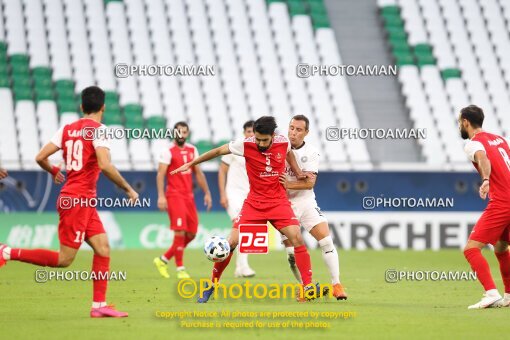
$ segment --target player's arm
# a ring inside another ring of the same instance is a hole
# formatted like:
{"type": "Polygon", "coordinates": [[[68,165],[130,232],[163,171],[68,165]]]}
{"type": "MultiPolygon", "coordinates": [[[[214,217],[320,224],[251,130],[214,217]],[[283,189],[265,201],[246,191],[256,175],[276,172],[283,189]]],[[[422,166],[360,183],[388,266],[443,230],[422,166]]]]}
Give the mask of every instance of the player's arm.
{"type": "Polygon", "coordinates": [[[207,208],[208,212],[211,209],[212,205],[212,200],[210,192],[206,178],[203,172],[199,166],[195,164],[194,169],[198,186],[201,188],[204,193],[204,204],[207,208]]]}
{"type": "Polygon", "coordinates": [[[49,161],[49,157],[60,150],[58,146],[51,142],[49,142],[41,148],[35,159],[38,164],[42,169],[46,171],[52,175],[56,184],[60,184],[66,179],[60,170],[60,168],[56,166],[52,166],[49,161]]]}
{"type": "Polygon", "coordinates": [[[309,190],[314,188],[316,182],[317,174],[312,172],[304,172],[307,176],[305,179],[296,181],[288,181],[286,175],[287,174],[281,174],[279,180],[286,189],[297,190],[309,190]]]}
{"type": "Polygon", "coordinates": [[[125,179],[123,177],[111,162],[110,153],[108,147],[96,147],[95,151],[99,167],[102,172],[105,176],[119,187],[125,191],[130,200],[134,203],[138,199],[138,195],[125,179]]]}
{"type": "Polygon", "coordinates": [[[295,175],[297,179],[303,179],[307,177],[307,175],[303,173],[298,164],[293,151],[289,150],[287,153],[286,160],[295,175]]]}
{"type": "Polygon", "coordinates": [[[190,168],[195,166],[201,163],[215,158],[224,155],[230,154],[231,152],[229,148],[229,144],[225,144],[221,146],[213,149],[203,154],[196,158],[192,161],[187,163],[176,169],[171,172],[171,175],[189,170],[190,168]]]}
{"type": "Polygon", "coordinates": [[[489,191],[489,180],[491,172],[491,164],[484,151],[479,150],[475,152],[474,159],[477,164],[478,164],[478,168],[480,175],[482,179],[482,183],[479,190],[480,197],[485,200],[489,191]]]}
{"type": "Polygon", "coordinates": [[[221,204],[223,208],[227,209],[228,207],[228,200],[225,188],[226,187],[227,175],[229,169],[229,165],[224,162],[221,162],[220,165],[218,175],[218,181],[220,196],[220,204],[221,204]]]}
{"type": "Polygon", "coordinates": [[[167,210],[167,202],[165,194],[164,184],[165,178],[168,168],[168,164],[163,163],[159,163],[156,179],[157,184],[158,198],[157,205],[160,210],[163,211],[167,210]]]}

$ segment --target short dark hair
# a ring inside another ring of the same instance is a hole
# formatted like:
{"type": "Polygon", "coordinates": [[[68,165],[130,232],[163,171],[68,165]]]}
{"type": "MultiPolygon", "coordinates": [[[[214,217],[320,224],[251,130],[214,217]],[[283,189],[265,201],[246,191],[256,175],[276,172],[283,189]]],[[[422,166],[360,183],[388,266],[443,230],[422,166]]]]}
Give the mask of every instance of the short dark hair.
{"type": "Polygon", "coordinates": [[[304,115],[300,114],[292,117],[292,120],[297,120],[306,122],[305,123],[305,128],[308,132],[309,128],[309,119],[304,115]]]}
{"type": "Polygon", "coordinates": [[[475,105],[470,105],[461,109],[461,119],[465,119],[469,121],[472,127],[477,128],[482,127],[484,119],[484,114],[483,110],[479,107],[475,105]]]}
{"type": "Polygon", "coordinates": [[[84,89],[81,93],[81,103],[84,114],[94,113],[99,111],[103,106],[105,102],[105,92],[100,88],[96,86],[91,86],[84,89]]]}
{"type": "Polygon", "coordinates": [[[264,135],[273,135],[277,127],[277,125],[274,117],[270,116],[263,116],[259,118],[254,122],[254,132],[257,132],[264,135]]]}
{"type": "Polygon", "coordinates": [[[188,129],[189,131],[189,126],[186,122],[182,121],[178,121],[180,122],[175,123],[174,127],[174,131],[176,129],[178,129],[178,127],[184,127],[188,129]]]}
{"type": "Polygon", "coordinates": [[[250,121],[245,122],[243,126],[243,130],[246,130],[248,128],[252,128],[254,127],[254,123],[256,123],[252,120],[248,120],[250,121]]]}

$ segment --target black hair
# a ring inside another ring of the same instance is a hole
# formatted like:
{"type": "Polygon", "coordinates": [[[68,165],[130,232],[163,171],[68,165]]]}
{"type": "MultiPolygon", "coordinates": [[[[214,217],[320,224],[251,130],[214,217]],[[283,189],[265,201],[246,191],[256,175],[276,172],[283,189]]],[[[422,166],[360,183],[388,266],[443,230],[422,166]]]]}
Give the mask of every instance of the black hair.
{"type": "Polygon", "coordinates": [[[305,123],[305,130],[308,131],[309,129],[309,119],[304,115],[300,114],[292,117],[293,120],[297,120],[304,121],[305,123]]]}
{"type": "Polygon", "coordinates": [[[84,89],[81,93],[81,103],[84,114],[94,113],[100,111],[103,106],[105,102],[105,92],[100,88],[96,86],[91,86],[84,89]]]}
{"type": "Polygon", "coordinates": [[[174,127],[174,131],[176,129],[178,129],[178,127],[184,127],[188,129],[189,131],[189,126],[186,122],[182,121],[178,121],[180,122],[175,123],[174,127]]]}
{"type": "Polygon", "coordinates": [[[468,120],[473,128],[478,128],[482,127],[484,119],[484,115],[483,110],[479,107],[475,105],[470,105],[461,109],[461,119],[465,119],[468,120]]]}
{"type": "Polygon", "coordinates": [[[243,130],[246,130],[248,128],[252,128],[254,127],[254,123],[256,123],[252,120],[248,120],[250,121],[245,122],[243,126],[243,130]]]}
{"type": "Polygon", "coordinates": [[[270,116],[263,116],[259,118],[254,122],[254,132],[257,132],[264,135],[273,135],[277,127],[277,125],[274,117],[270,116]]]}

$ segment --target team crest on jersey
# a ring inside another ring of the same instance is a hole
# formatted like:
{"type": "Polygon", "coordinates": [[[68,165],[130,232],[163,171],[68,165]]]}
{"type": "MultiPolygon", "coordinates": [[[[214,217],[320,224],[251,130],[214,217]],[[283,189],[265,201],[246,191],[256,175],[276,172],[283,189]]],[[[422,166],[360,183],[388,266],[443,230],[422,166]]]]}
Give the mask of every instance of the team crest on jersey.
{"type": "Polygon", "coordinates": [[[301,158],[301,162],[305,163],[305,161],[306,163],[308,159],[307,156],[302,156],[301,158]]]}
{"type": "Polygon", "coordinates": [[[281,159],[281,154],[278,152],[276,156],[276,159],[279,160],[281,159]]]}
{"type": "Polygon", "coordinates": [[[266,166],[265,170],[267,171],[265,172],[271,172],[272,171],[272,167],[270,166],[266,166]]]}

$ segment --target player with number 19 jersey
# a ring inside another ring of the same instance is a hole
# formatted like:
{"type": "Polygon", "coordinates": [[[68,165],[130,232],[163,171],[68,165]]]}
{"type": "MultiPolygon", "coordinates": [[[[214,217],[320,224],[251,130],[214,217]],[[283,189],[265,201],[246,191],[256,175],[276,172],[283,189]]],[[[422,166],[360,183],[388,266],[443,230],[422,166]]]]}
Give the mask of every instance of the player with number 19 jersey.
{"type": "Polygon", "coordinates": [[[484,151],[490,162],[491,168],[489,181],[490,185],[489,190],[489,202],[484,212],[474,227],[470,239],[484,243],[490,243],[494,245],[500,239],[510,243],[510,151],[509,142],[503,137],[483,131],[476,134],[465,146],[465,151],[477,170],[478,172],[478,165],[475,160],[474,156],[477,151],[484,151]]]}
{"type": "MultiPolygon", "coordinates": [[[[63,150],[63,157],[65,161],[67,179],[57,200],[57,208],[60,218],[58,229],[60,243],[66,246],[78,249],[86,238],[106,232],[95,208],[86,204],[74,206],[72,198],[96,198],[96,187],[100,172],[96,155],[95,149],[99,147],[109,148],[109,142],[104,138],[84,138],[83,135],[96,129],[107,127],[91,119],[84,118],[60,128],[50,141],[58,147],[63,150]]],[[[90,135],[100,135],[94,133],[90,135]]]]}
{"type": "Polygon", "coordinates": [[[238,216],[235,221],[234,228],[242,224],[266,224],[268,220],[278,230],[291,225],[299,225],[290,204],[285,188],[279,182],[279,175],[285,173],[285,167],[287,154],[292,149],[289,141],[284,135],[275,135],[271,146],[266,151],[259,151],[254,136],[248,138],[230,142],[229,149],[233,154],[245,157],[246,161],[246,166],[250,187],[249,193],[238,216]]]}

